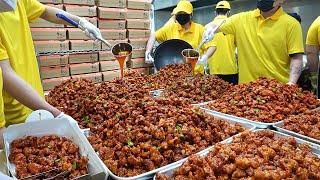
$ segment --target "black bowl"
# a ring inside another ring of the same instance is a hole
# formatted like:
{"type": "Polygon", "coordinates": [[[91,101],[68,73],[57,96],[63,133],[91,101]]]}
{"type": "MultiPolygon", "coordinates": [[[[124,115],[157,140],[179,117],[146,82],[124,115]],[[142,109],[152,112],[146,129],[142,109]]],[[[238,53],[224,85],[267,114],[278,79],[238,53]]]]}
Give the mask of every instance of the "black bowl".
{"type": "Polygon", "coordinates": [[[176,39],[171,39],[173,40],[169,40],[162,43],[156,48],[154,55],[154,64],[157,70],[158,70],[167,65],[172,64],[183,64],[184,62],[183,58],[181,54],[184,49],[192,49],[192,46],[188,43],[182,40],[176,39]]]}

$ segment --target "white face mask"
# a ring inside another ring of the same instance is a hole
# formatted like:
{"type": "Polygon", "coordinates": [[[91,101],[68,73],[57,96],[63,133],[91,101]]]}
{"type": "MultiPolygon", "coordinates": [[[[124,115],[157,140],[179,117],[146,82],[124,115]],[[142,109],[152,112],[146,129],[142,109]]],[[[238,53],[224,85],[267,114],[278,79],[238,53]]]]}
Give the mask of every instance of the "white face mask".
{"type": "Polygon", "coordinates": [[[0,13],[3,12],[14,11],[16,8],[16,0],[0,0],[0,13]]]}

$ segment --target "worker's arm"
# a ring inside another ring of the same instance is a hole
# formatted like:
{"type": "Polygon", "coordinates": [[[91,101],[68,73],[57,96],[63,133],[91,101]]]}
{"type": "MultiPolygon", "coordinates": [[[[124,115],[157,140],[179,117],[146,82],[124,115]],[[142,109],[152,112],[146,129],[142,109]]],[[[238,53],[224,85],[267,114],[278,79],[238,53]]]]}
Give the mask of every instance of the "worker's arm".
{"type": "Polygon", "coordinates": [[[146,49],[145,54],[145,63],[150,64],[152,64],[154,62],[154,58],[151,56],[151,52],[153,47],[156,40],[155,34],[153,32],[149,38],[146,49]]]}
{"type": "Polygon", "coordinates": [[[101,39],[103,39],[100,31],[97,27],[88,21],[84,18],[79,18],[81,17],[76,16],[64,11],[53,7],[47,6],[45,6],[45,10],[40,17],[50,22],[58,24],[71,25],[65,21],[57,17],[56,14],[61,13],[59,14],[63,14],[67,17],[73,20],[79,24],[79,28],[84,31],[85,34],[89,37],[94,40],[101,39]]]}
{"type": "Polygon", "coordinates": [[[241,23],[241,16],[242,16],[246,13],[241,13],[234,15],[226,20],[222,20],[221,22],[210,23],[205,26],[205,30],[204,33],[203,38],[209,40],[209,41],[213,39],[215,35],[216,34],[220,32],[224,33],[225,35],[230,34],[236,36],[237,27],[239,26],[239,23],[241,23]]]}
{"type": "Polygon", "coordinates": [[[213,55],[216,50],[216,47],[214,46],[212,46],[207,49],[207,50],[197,62],[197,65],[195,66],[194,73],[197,74],[204,74],[206,70],[208,62],[208,59],[213,55]]]}
{"type": "Polygon", "coordinates": [[[146,52],[150,53],[152,50],[155,43],[156,39],[155,33],[152,33],[149,38],[146,49],[146,52]]]}
{"type": "Polygon", "coordinates": [[[153,63],[154,60],[152,56],[151,55],[152,50],[155,43],[155,41],[162,42],[168,40],[167,33],[167,32],[171,31],[174,25],[174,23],[168,23],[168,24],[164,26],[158,30],[154,33],[151,34],[148,41],[145,54],[145,62],[149,64],[149,63],[153,63]]]}
{"type": "Polygon", "coordinates": [[[213,47],[209,47],[205,54],[209,59],[215,52],[217,48],[215,47],[217,46],[211,46],[213,47]]]}
{"type": "Polygon", "coordinates": [[[4,90],[10,94],[13,97],[19,101],[19,102],[33,110],[43,109],[48,111],[50,112],[56,117],[62,113],[56,108],[52,106],[48,103],[41,97],[38,94],[35,90],[22,79],[17,75],[11,67],[9,60],[3,60],[1,61],[0,62],[0,66],[2,69],[3,82],[3,86],[4,90]]]}
{"type": "Polygon", "coordinates": [[[306,48],[307,58],[308,62],[308,66],[311,72],[316,72],[318,71],[319,55],[319,47],[311,45],[307,45],[306,48]]]}
{"type": "Polygon", "coordinates": [[[45,5],[45,9],[44,13],[40,16],[41,18],[50,22],[58,24],[71,25],[65,21],[59,18],[57,18],[56,14],[61,13],[59,14],[63,14],[76,22],[78,22],[80,21],[80,17],[76,16],[62,10],[58,9],[57,8],[45,5]]]}
{"type": "Polygon", "coordinates": [[[3,149],[4,148],[3,135],[5,128],[6,127],[1,127],[0,130],[0,149],[3,149]]]}
{"type": "Polygon", "coordinates": [[[288,84],[296,84],[301,74],[302,69],[303,65],[303,59],[302,61],[303,57],[302,54],[295,54],[291,55],[290,69],[290,73],[289,80],[288,84]]]}
{"type": "Polygon", "coordinates": [[[210,32],[215,34],[221,32],[219,25],[212,23],[210,23],[206,25],[205,28],[205,33],[208,32],[206,33],[210,32]]]}

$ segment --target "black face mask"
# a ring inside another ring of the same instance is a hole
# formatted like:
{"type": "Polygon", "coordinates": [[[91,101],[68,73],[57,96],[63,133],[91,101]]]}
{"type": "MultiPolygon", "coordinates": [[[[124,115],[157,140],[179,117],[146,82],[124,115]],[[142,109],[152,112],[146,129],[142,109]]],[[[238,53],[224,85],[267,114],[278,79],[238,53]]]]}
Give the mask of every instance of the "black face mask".
{"type": "Polygon", "coordinates": [[[269,11],[273,9],[274,0],[258,0],[257,4],[257,8],[263,12],[265,12],[269,11]]]}
{"type": "Polygon", "coordinates": [[[176,14],[176,18],[177,22],[181,25],[184,25],[188,23],[189,22],[191,18],[189,14],[178,14],[177,16],[176,14]]]}

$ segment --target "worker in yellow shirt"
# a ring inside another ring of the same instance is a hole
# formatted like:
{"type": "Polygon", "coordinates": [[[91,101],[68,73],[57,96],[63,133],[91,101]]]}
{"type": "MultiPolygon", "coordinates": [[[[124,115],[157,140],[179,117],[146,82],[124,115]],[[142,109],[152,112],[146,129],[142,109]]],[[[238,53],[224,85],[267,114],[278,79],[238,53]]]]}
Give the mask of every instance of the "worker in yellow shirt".
{"type": "Polygon", "coordinates": [[[257,0],[257,9],[247,12],[240,13],[232,16],[219,28],[215,25],[207,26],[204,37],[207,39],[213,39],[215,33],[220,31],[226,34],[230,34],[234,35],[236,44],[238,51],[239,83],[245,83],[256,80],[260,77],[274,78],[281,82],[295,85],[301,73],[302,65],[302,55],[304,52],[302,33],[302,29],[298,21],[284,12],[283,8],[281,6],[284,2],[284,0],[257,0]]]}
{"type": "MultiPolygon", "coordinates": [[[[213,74],[226,81],[233,84],[238,84],[238,70],[235,53],[235,49],[236,49],[233,35],[225,35],[222,33],[218,33],[211,42],[204,45],[204,49],[209,49],[207,48],[213,47],[213,52],[207,58],[206,55],[201,56],[203,60],[209,59],[208,62],[209,70],[210,74],[213,74]]],[[[220,1],[216,6],[216,18],[210,23],[208,25],[212,24],[219,25],[222,21],[227,19],[230,13],[231,7],[228,1],[220,1]]],[[[199,65],[196,67],[196,71],[199,71],[199,73],[203,73],[203,67],[207,64],[204,62],[204,66],[199,65]]],[[[200,60],[198,64],[202,64],[200,60]]]]}
{"type": "Polygon", "coordinates": [[[101,37],[100,30],[83,18],[78,17],[53,7],[47,6],[40,3],[36,0],[10,0],[6,1],[0,1],[0,7],[8,7],[8,2],[12,5],[7,12],[0,12],[0,66],[2,70],[4,89],[3,97],[4,103],[5,125],[7,126],[12,124],[23,123],[32,110],[43,109],[49,111],[56,117],[62,117],[70,119],[70,117],[62,113],[58,110],[47,103],[44,99],[44,95],[41,83],[38,66],[35,54],[29,23],[36,20],[40,17],[46,20],[54,23],[67,24],[64,20],[59,19],[56,15],[60,13],[78,22],[87,35],[94,39],[101,37]]]}
{"type": "Polygon", "coordinates": [[[309,68],[310,68],[312,79],[312,83],[314,87],[317,87],[317,92],[318,98],[320,98],[319,77],[317,77],[317,75],[319,71],[319,62],[320,42],[320,15],[312,24],[309,29],[307,34],[306,43],[306,48],[308,63],[309,68]]]}
{"type": "Polygon", "coordinates": [[[193,7],[190,2],[186,0],[181,0],[177,5],[173,13],[175,16],[175,23],[168,23],[150,36],[147,46],[145,54],[145,59],[146,63],[153,63],[153,58],[151,55],[151,51],[155,42],[156,41],[160,43],[169,40],[174,39],[178,39],[183,40],[189,43],[193,48],[197,48],[202,38],[204,30],[203,26],[192,21],[193,7]]]}

